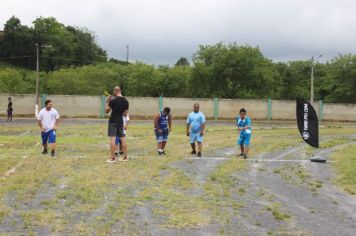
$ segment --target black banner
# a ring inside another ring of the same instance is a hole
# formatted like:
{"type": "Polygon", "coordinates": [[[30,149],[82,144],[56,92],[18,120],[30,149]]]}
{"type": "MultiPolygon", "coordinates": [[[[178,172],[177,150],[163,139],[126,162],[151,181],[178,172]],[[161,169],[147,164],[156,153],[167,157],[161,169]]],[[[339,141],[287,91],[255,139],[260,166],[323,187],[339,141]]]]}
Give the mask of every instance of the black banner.
{"type": "Polygon", "coordinates": [[[296,111],[298,128],[301,135],[305,142],[314,147],[318,148],[319,146],[318,125],[318,119],[316,113],[314,109],[310,103],[302,99],[297,98],[296,105],[296,111]]]}

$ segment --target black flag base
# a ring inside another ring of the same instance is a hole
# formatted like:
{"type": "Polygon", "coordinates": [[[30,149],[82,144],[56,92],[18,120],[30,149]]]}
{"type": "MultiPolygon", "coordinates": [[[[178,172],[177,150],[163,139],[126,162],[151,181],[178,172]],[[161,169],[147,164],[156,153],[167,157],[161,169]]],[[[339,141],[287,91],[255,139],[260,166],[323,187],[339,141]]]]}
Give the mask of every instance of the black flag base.
{"type": "Polygon", "coordinates": [[[310,161],[313,162],[322,162],[322,163],[326,162],[326,158],[319,156],[314,156],[310,158],[310,161]]]}

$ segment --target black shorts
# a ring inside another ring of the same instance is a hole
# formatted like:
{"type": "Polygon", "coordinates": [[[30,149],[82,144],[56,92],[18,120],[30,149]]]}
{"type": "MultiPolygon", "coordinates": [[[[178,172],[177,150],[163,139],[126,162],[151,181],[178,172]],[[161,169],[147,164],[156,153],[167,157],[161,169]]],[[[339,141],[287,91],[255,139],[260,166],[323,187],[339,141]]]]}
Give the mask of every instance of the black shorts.
{"type": "Polygon", "coordinates": [[[113,123],[109,123],[108,126],[108,136],[111,137],[120,137],[120,138],[125,136],[124,133],[124,129],[123,125],[113,123]]]}
{"type": "Polygon", "coordinates": [[[13,110],[7,110],[7,116],[11,117],[13,113],[13,110]]]}

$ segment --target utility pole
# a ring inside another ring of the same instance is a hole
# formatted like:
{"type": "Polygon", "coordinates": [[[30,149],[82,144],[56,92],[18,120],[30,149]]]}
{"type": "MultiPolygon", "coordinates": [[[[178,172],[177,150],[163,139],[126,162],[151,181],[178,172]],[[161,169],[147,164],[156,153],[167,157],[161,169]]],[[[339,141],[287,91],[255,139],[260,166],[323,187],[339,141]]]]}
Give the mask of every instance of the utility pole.
{"type": "Polygon", "coordinates": [[[35,44],[36,48],[36,56],[37,54],[36,63],[36,95],[35,112],[35,117],[39,116],[38,115],[38,104],[39,98],[38,100],[39,80],[39,44],[35,44]]]}
{"type": "Polygon", "coordinates": [[[129,45],[127,45],[126,48],[126,60],[128,64],[129,61],[129,45]]]}
{"type": "Polygon", "coordinates": [[[312,66],[311,67],[311,87],[310,89],[311,93],[310,98],[310,102],[313,106],[314,98],[314,55],[311,59],[312,66]]]}
{"type": "Polygon", "coordinates": [[[311,89],[310,102],[313,106],[314,98],[314,79],[315,65],[322,56],[323,55],[319,55],[319,56],[315,62],[314,57],[314,55],[311,59],[312,66],[311,67],[311,89]]]}

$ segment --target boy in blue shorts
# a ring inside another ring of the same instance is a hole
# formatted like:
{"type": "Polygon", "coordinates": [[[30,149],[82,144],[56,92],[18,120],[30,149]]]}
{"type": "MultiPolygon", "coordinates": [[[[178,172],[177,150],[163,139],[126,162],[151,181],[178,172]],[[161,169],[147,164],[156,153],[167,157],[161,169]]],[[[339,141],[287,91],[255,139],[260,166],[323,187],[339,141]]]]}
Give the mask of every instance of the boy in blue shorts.
{"type": "Polygon", "coordinates": [[[198,103],[195,103],[193,108],[194,110],[188,116],[186,123],[186,135],[190,137],[190,145],[191,143],[192,150],[191,154],[196,154],[196,147],[195,142],[199,143],[198,144],[198,152],[197,156],[201,158],[202,145],[205,127],[205,121],[206,123],[205,115],[201,112],[199,111],[199,107],[200,107],[198,103]]]}
{"type": "Polygon", "coordinates": [[[163,155],[165,154],[164,149],[168,140],[168,136],[171,131],[172,121],[172,117],[170,113],[170,111],[171,111],[169,107],[165,107],[164,109],[155,116],[154,123],[154,129],[156,137],[157,143],[157,149],[158,155],[163,155]]]}
{"type": "Polygon", "coordinates": [[[240,145],[241,153],[237,156],[242,156],[245,160],[247,157],[248,152],[249,150],[249,146],[251,137],[252,129],[250,117],[246,116],[246,111],[243,107],[242,109],[241,107],[240,112],[238,117],[236,117],[236,124],[240,133],[239,137],[237,141],[238,145],[240,145]]]}
{"type": "Polygon", "coordinates": [[[39,127],[40,127],[41,131],[42,144],[44,149],[43,150],[42,154],[47,154],[48,152],[47,145],[50,144],[51,146],[51,156],[53,157],[55,156],[56,144],[56,134],[57,128],[59,124],[59,115],[57,111],[53,108],[53,104],[51,100],[46,100],[45,103],[45,108],[42,109],[38,114],[37,118],[39,127]]]}

